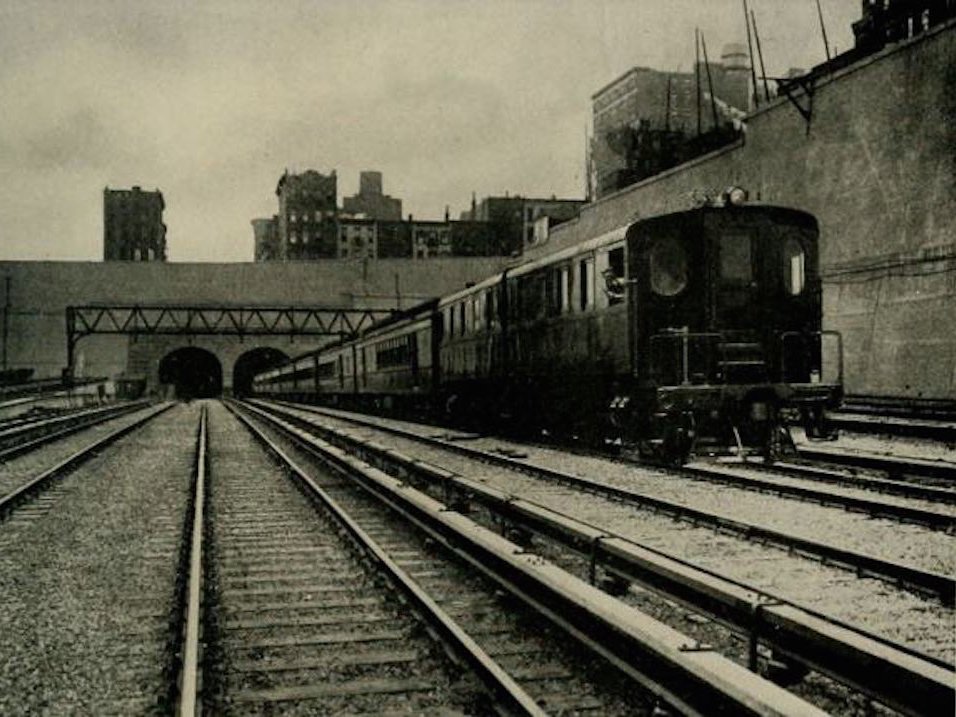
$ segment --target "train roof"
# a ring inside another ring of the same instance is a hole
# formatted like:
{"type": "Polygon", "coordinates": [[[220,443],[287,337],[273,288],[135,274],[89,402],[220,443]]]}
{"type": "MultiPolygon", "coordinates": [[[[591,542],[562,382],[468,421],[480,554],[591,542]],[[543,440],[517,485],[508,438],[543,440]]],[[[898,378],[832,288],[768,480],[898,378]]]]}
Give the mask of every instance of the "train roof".
{"type": "Polygon", "coordinates": [[[481,281],[440,298],[438,301],[438,306],[443,307],[473,293],[486,289],[498,283],[503,273],[499,272],[481,281]]]}
{"type": "Polygon", "coordinates": [[[520,276],[544,266],[563,261],[579,254],[588,252],[624,240],[631,225],[629,224],[611,230],[600,235],[560,250],[529,261],[519,265],[507,272],[509,276],[520,276]]]}

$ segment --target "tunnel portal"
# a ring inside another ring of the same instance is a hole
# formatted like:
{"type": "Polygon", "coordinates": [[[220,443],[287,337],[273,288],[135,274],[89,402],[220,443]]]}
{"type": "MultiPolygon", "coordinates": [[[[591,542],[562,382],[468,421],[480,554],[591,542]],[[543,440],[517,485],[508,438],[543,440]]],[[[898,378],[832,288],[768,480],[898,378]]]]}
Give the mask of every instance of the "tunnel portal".
{"type": "Polygon", "coordinates": [[[259,347],[245,353],[236,361],[233,372],[233,394],[237,396],[245,396],[251,394],[252,382],[255,375],[268,369],[281,364],[288,360],[288,356],[280,350],[268,347],[259,347]]]}
{"type": "Polygon", "coordinates": [[[207,350],[194,347],[187,347],[175,350],[165,356],[159,364],[159,383],[170,390],[174,397],[182,399],[209,398],[221,395],[223,386],[223,376],[221,364],[216,356],[207,350]]]}

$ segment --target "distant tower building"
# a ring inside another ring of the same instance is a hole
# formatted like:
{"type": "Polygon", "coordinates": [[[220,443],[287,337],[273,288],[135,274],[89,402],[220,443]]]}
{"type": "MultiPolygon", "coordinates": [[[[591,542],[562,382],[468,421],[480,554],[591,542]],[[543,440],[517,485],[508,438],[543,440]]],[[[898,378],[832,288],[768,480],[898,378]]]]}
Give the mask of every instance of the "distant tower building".
{"type": "Polygon", "coordinates": [[[719,71],[715,74],[712,67],[712,78],[714,82],[715,95],[726,104],[743,112],[747,112],[752,109],[751,104],[752,92],[750,80],[750,64],[746,45],[737,43],[725,44],[722,50],[719,71]]]}
{"type": "Polygon", "coordinates": [[[129,190],[118,190],[104,189],[104,261],[166,261],[166,226],[163,222],[164,199],[160,191],[143,191],[138,185],[129,190]]]}
{"type": "Polygon", "coordinates": [[[313,170],[308,170],[300,174],[290,174],[287,170],[280,179],[276,188],[279,204],[279,210],[277,226],[279,259],[287,260],[322,258],[335,258],[337,254],[337,178],[334,169],[329,176],[313,170]]]}
{"type": "Polygon", "coordinates": [[[353,215],[364,215],[364,218],[378,220],[397,221],[402,219],[402,200],[383,194],[382,173],[377,171],[361,171],[360,176],[360,186],[358,195],[343,198],[343,209],[345,213],[353,215]]]}
{"type": "Polygon", "coordinates": [[[270,218],[258,218],[252,220],[255,241],[254,250],[254,258],[256,262],[279,260],[278,221],[278,217],[274,216],[270,218]]]}

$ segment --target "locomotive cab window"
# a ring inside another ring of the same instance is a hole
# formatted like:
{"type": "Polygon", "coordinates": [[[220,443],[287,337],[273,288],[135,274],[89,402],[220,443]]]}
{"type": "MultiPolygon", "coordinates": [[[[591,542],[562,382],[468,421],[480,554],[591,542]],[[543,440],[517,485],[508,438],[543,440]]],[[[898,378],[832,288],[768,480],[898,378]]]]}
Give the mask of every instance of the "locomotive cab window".
{"type": "Polygon", "coordinates": [[[752,243],[749,234],[727,234],[721,237],[720,246],[720,276],[726,283],[739,284],[749,284],[753,279],[752,243]]]}
{"type": "Polygon", "coordinates": [[[688,277],[688,259],[686,251],[680,240],[676,237],[664,237],[654,240],[649,253],[650,283],[652,291],[660,296],[671,297],[679,294],[687,287],[688,277]]]}
{"type": "Polygon", "coordinates": [[[783,277],[785,289],[789,295],[796,296],[802,293],[805,285],[805,251],[800,241],[794,238],[788,238],[784,244],[783,249],[783,277]]]}

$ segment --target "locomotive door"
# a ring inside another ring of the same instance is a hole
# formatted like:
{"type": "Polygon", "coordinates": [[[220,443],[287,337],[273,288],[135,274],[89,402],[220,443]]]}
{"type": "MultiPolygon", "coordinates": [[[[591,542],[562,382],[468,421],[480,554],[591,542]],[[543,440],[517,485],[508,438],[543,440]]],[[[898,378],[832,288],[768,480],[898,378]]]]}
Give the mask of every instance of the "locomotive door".
{"type": "Polygon", "coordinates": [[[717,256],[714,263],[715,279],[713,285],[715,293],[713,305],[714,309],[712,328],[716,330],[753,330],[761,325],[761,279],[757,254],[758,248],[753,233],[744,228],[728,225],[718,232],[714,242],[717,256]]]}

